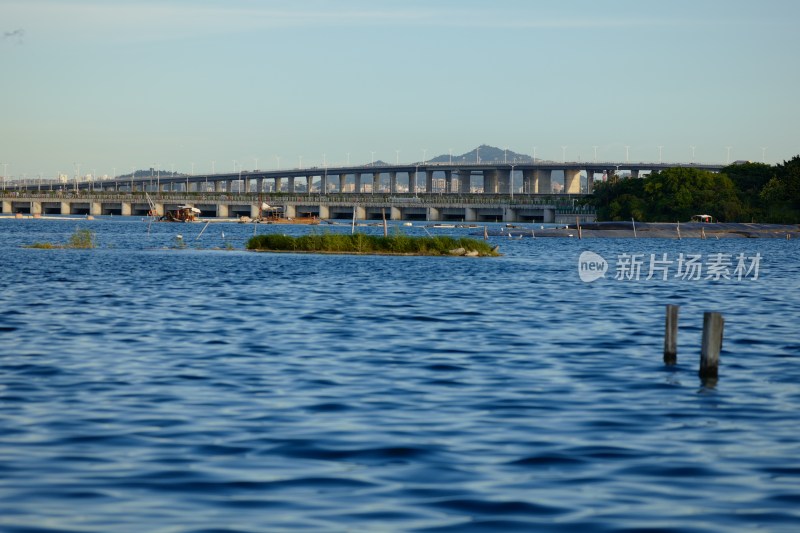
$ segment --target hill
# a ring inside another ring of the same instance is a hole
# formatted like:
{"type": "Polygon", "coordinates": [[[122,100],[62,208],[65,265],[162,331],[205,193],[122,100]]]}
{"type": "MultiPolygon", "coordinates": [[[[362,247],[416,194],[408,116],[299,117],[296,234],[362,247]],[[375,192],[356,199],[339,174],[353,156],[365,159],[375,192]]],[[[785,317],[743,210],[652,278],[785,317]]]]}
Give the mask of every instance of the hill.
{"type": "Polygon", "coordinates": [[[427,162],[438,163],[473,163],[477,162],[490,163],[529,163],[534,160],[530,155],[517,153],[510,150],[506,150],[484,144],[464,154],[458,155],[443,154],[427,160],[427,162]]]}

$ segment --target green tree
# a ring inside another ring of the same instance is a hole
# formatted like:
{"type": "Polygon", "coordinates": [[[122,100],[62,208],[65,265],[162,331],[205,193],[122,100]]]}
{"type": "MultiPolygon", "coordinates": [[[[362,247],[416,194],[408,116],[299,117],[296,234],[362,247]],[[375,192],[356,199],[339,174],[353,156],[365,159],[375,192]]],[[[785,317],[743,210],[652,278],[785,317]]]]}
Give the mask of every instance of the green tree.
{"type": "Polygon", "coordinates": [[[695,214],[709,214],[722,221],[732,221],[738,219],[743,211],[733,183],[726,175],[693,168],[678,167],[651,174],[645,181],[645,199],[648,205],[649,219],[655,221],[665,221],[688,220],[695,214]]]}
{"type": "Polygon", "coordinates": [[[769,180],[758,194],[768,222],[783,223],[800,223],[800,156],[795,156],[794,158],[775,167],[774,177],[769,180]]]}

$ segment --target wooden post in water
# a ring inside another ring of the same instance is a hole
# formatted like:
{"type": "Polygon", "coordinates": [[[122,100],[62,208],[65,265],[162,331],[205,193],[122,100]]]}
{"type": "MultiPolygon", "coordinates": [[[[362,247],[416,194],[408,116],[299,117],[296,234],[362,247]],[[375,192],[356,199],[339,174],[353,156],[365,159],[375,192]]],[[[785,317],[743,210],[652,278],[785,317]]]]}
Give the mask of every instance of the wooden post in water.
{"type": "Polygon", "coordinates": [[[487,226],[484,226],[483,231],[484,229],[483,236],[484,240],[488,240],[488,231],[487,226]]]}
{"type": "Polygon", "coordinates": [[[678,318],[680,306],[669,304],[666,308],[665,335],[664,342],[664,353],[663,357],[665,365],[675,365],[677,362],[677,345],[678,323],[678,318]]]}
{"type": "Polygon", "coordinates": [[[699,375],[701,379],[716,379],[718,375],[719,355],[722,347],[724,323],[724,320],[721,314],[716,312],[704,312],[699,375]]]}
{"type": "Polygon", "coordinates": [[[382,208],[383,228],[384,237],[387,237],[388,235],[387,221],[386,220],[385,208],[382,208]]]}
{"type": "Polygon", "coordinates": [[[632,226],[633,230],[634,238],[637,238],[635,223],[635,221],[633,217],[632,218],[632,226]]]}
{"type": "Polygon", "coordinates": [[[580,223],[579,218],[580,217],[576,216],[576,226],[578,231],[578,235],[579,239],[582,239],[582,235],[580,223]]]}
{"type": "Polygon", "coordinates": [[[678,221],[677,224],[677,232],[678,240],[681,240],[680,225],[680,221],[678,221]]]}

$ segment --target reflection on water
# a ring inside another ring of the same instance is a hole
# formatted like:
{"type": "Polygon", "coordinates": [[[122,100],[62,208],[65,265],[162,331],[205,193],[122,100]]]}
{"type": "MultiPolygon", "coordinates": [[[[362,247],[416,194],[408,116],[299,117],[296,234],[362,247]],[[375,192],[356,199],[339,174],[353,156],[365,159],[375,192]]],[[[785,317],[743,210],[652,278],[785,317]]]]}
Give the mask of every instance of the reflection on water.
{"type": "MultiPolygon", "coordinates": [[[[495,259],[333,256],[246,253],[240,249],[254,226],[212,223],[198,240],[202,225],[154,225],[114,219],[92,222],[101,248],[94,250],[31,250],[19,245],[60,240],[88,222],[0,221],[2,260],[0,329],[0,529],[6,531],[264,531],[300,529],[330,531],[480,531],[669,530],[673,531],[792,530],[800,521],[800,438],[796,422],[800,406],[797,241],[720,241],[497,239],[505,256],[495,259]],[[586,284],[578,278],[577,257],[587,249],[609,259],[623,253],[759,253],[764,257],[758,281],[618,280],[610,276],[586,284]],[[726,321],[719,382],[703,386],[697,374],[703,311],[720,310],[726,321]],[[664,304],[681,304],[677,366],[662,364],[664,304]],[[174,249],[178,232],[186,247],[174,249]]],[[[308,232],[310,227],[261,227],[255,231],[308,232]]]]}

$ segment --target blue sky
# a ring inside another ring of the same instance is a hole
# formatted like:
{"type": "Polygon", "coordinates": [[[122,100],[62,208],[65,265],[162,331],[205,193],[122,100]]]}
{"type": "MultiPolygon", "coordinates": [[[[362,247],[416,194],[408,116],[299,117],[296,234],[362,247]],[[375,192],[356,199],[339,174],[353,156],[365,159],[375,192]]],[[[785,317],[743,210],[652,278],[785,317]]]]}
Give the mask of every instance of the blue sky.
{"type": "Polygon", "coordinates": [[[560,160],[565,145],[567,160],[593,160],[596,145],[599,160],[624,160],[627,145],[630,161],[657,161],[660,149],[665,161],[689,161],[694,146],[696,161],[717,162],[739,159],[776,163],[800,154],[799,2],[792,0],[652,0],[315,0],[171,0],[4,0],[0,5],[0,121],[0,160],[14,177],[76,173],[112,174],[158,165],[166,170],[209,172],[214,160],[216,170],[246,169],[287,167],[328,164],[370,162],[371,158],[408,162],[452,151],[455,155],[488,144],[549,159],[560,160]]]}

